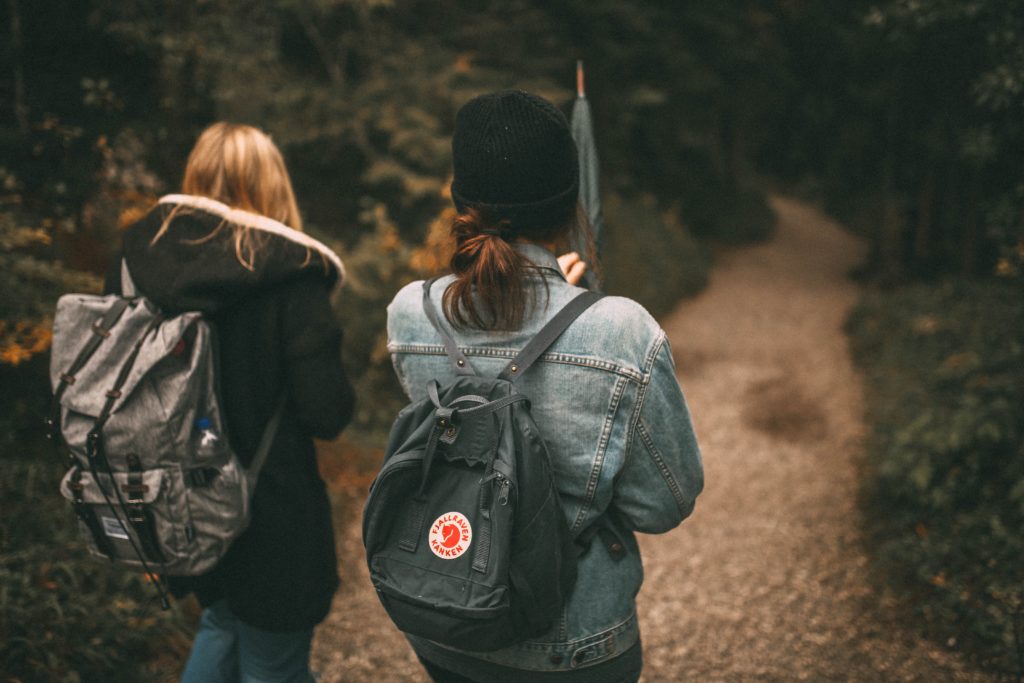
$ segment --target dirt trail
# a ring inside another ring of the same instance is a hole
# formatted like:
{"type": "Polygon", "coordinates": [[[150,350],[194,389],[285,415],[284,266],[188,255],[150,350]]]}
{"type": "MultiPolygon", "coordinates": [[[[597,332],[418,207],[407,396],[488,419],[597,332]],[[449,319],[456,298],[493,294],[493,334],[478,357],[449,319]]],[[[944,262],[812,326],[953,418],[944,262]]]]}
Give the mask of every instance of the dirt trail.
{"type": "MultiPolygon", "coordinates": [[[[841,326],[858,293],[846,273],[863,257],[863,245],[818,212],[792,200],[774,198],[780,228],[769,243],[724,254],[715,267],[709,289],[664,319],[704,453],[708,485],[692,518],[672,534],[641,538],[647,576],[639,601],[645,656],[644,681],[865,681],[985,681],[951,653],[904,630],[867,582],[867,560],[860,542],[856,463],[863,433],[861,383],[850,362],[841,326]]],[[[344,586],[315,641],[313,663],[324,681],[427,681],[403,639],[392,627],[371,589],[363,562],[358,522],[338,530],[344,586]]],[[[344,509],[358,511],[360,486],[336,491],[344,509]]]]}
{"type": "Polygon", "coordinates": [[[861,383],[850,361],[842,325],[859,292],[846,273],[862,259],[864,246],[816,210],[785,198],[771,201],[780,223],[770,243],[729,253],[716,264],[709,289],[662,321],[674,346],[681,381],[690,404],[705,457],[707,487],[692,518],[668,536],[641,539],[648,576],[639,599],[648,681],[985,681],[939,647],[902,629],[867,581],[867,558],[860,543],[857,464],[863,435],[861,383]]]}

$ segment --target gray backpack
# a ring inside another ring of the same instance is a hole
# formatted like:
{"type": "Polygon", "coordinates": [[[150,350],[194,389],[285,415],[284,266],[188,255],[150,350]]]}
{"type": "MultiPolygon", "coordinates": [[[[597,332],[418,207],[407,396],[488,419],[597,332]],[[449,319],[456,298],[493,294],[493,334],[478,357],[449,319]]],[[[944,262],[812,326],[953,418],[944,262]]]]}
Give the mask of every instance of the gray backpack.
{"type": "Polygon", "coordinates": [[[61,493],[71,504],[78,519],[81,534],[93,555],[154,575],[198,575],[211,570],[249,523],[251,495],[281,418],[283,401],[266,427],[252,464],[244,468],[228,443],[224,415],[219,402],[214,337],[210,324],[197,311],[166,317],[148,299],[136,293],[126,266],[122,261],[122,295],[67,294],[59,299],[54,324],[50,372],[54,398],[52,432],[66,445],[71,466],[59,485],[61,493]]]}

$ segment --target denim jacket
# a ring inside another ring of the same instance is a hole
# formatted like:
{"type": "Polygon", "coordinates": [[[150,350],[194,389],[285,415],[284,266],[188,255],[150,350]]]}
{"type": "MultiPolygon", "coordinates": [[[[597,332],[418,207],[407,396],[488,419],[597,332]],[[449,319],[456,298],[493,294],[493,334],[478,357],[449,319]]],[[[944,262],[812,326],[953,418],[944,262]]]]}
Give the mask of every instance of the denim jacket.
{"type": "MultiPolygon", "coordinates": [[[[604,543],[594,541],[579,560],[577,581],[559,622],[544,637],[489,653],[461,653],[506,666],[539,671],[566,671],[606,661],[635,645],[639,637],[634,601],[644,575],[634,532],[661,533],[671,530],[690,514],[703,484],[702,462],[688,409],[676,378],[673,357],[664,331],[640,305],[626,298],[606,296],[583,313],[516,384],[531,399],[531,412],[551,455],[562,505],[572,532],[579,533],[609,511],[619,522],[627,552],[615,560],[604,543]]],[[[528,279],[537,303],[518,332],[454,329],[439,315],[478,375],[495,376],[556,312],[583,290],[567,283],[553,254],[537,245],[515,245],[537,267],[528,279]]],[[[422,281],[403,287],[388,307],[388,346],[398,378],[412,401],[425,397],[428,380],[451,381],[455,378],[441,340],[422,310],[422,281]]],[[[450,275],[434,284],[431,295],[438,312],[450,275]]],[[[430,660],[433,643],[411,638],[416,649],[430,660]]]]}

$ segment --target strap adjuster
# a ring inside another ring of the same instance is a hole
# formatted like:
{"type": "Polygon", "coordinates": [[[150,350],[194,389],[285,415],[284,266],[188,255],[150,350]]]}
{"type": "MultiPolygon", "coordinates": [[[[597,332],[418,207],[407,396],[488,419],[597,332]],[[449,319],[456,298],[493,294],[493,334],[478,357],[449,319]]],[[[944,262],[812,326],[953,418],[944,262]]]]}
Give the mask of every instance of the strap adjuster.
{"type": "Polygon", "coordinates": [[[142,501],[141,496],[149,491],[149,486],[145,484],[136,484],[128,483],[121,486],[123,492],[133,497],[128,500],[132,501],[142,501]],[[135,497],[137,493],[141,497],[135,497]]]}

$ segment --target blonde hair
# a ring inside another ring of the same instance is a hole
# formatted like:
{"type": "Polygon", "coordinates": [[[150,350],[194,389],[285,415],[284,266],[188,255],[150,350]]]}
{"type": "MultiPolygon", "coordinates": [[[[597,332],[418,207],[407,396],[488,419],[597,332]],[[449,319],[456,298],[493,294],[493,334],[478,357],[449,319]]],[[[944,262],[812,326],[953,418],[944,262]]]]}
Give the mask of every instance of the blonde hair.
{"type": "MultiPolygon", "coordinates": [[[[302,231],[302,222],[292,186],[282,155],[269,136],[261,130],[248,125],[218,122],[205,129],[196,142],[188,158],[182,184],[183,194],[205,197],[221,202],[231,208],[258,214],[275,220],[295,230],[302,231]]],[[[232,230],[236,257],[244,267],[253,271],[255,255],[263,244],[260,232],[249,226],[223,221],[210,234],[194,243],[204,243],[226,228],[232,230]]],[[[163,236],[173,218],[186,208],[179,205],[172,210],[151,242],[155,243],[163,236]]]]}

